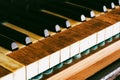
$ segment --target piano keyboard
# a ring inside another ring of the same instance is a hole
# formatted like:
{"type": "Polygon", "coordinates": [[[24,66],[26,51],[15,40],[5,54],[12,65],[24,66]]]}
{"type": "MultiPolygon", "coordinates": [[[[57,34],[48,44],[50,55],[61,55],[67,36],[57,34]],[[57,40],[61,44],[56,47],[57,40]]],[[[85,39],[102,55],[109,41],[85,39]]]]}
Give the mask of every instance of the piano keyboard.
{"type": "MultiPolygon", "coordinates": [[[[119,9],[120,1],[118,0],[107,0],[103,1],[101,0],[97,0],[93,2],[87,1],[87,0],[83,2],[83,0],[80,1],[68,0],[62,2],[56,1],[50,1],[46,2],[37,0],[38,1],[31,1],[25,10],[20,6],[26,4],[27,2],[22,1],[21,0],[20,5],[15,4],[17,0],[9,1],[5,0],[1,0],[0,2],[1,6],[0,18],[1,22],[0,27],[1,27],[0,34],[0,40],[1,38],[0,45],[0,80],[37,80],[44,79],[55,71],[60,69],[66,65],[69,65],[77,59],[81,59],[85,56],[87,56],[91,54],[91,52],[99,49],[109,43],[117,39],[119,44],[120,22],[119,23],[120,19],[119,20],[120,14],[120,7],[119,9]],[[14,8],[15,5],[18,9],[14,8]],[[43,5],[47,5],[44,8],[43,5]],[[11,5],[14,4],[14,6],[11,5]],[[98,5],[96,4],[99,3],[98,5]],[[90,5],[95,5],[93,6],[90,5]]],[[[119,49],[119,47],[117,47],[115,50],[119,49]]]]}

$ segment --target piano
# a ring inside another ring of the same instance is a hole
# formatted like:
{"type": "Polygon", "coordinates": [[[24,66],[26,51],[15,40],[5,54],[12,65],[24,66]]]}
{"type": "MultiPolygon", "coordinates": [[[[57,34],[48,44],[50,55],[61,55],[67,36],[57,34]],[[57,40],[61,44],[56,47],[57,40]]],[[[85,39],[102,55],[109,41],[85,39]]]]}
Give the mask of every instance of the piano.
{"type": "Polygon", "coordinates": [[[0,30],[0,80],[85,80],[91,76],[104,68],[119,59],[120,59],[120,29],[120,0],[46,0],[48,1],[42,0],[0,0],[0,30]]]}

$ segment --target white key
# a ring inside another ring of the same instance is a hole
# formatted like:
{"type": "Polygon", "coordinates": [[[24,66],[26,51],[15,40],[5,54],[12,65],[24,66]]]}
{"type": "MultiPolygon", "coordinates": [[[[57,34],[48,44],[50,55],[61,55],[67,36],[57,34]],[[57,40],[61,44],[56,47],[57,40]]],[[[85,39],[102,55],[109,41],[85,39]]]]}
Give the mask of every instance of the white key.
{"type": "MultiPolygon", "coordinates": [[[[26,70],[27,68],[26,72],[27,70],[27,80],[33,77],[39,73],[38,70],[38,61],[35,62],[31,64],[26,66],[26,70]]],[[[17,78],[17,80],[18,80],[18,79],[17,78]]]]}
{"type": "Polygon", "coordinates": [[[58,51],[56,52],[51,54],[50,57],[50,68],[55,66],[56,65],[60,63],[60,51],[58,51]]]}
{"type": "Polygon", "coordinates": [[[120,22],[118,22],[112,25],[114,26],[113,29],[113,35],[115,35],[119,33],[120,31],[120,22]]]}
{"type": "Polygon", "coordinates": [[[80,51],[80,42],[78,42],[80,41],[76,42],[70,46],[70,57],[72,57],[79,53],[80,51]]]}
{"type": "Polygon", "coordinates": [[[106,28],[105,36],[105,39],[107,39],[113,36],[113,27],[115,26],[112,25],[106,28]]]}
{"type": "Polygon", "coordinates": [[[105,29],[102,30],[97,33],[97,44],[105,40],[105,29]]]}
{"type": "Polygon", "coordinates": [[[61,57],[61,62],[62,62],[70,58],[70,47],[68,47],[70,46],[66,47],[62,49],[61,50],[61,55],[60,53],[61,57]]]}
{"type": "Polygon", "coordinates": [[[89,42],[88,40],[89,46],[89,48],[95,45],[96,45],[97,41],[97,34],[95,33],[90,36],[89,37],[89,42]]]}
{"type": "Polygon", "coordinates": [[[49,56],[47,56],[39,60],[39,73],[41,73],[47,70],[48,68],[49,70],[49,56]]]}
{"type": "Polygon", "coordinates": [[[88,40],[89,42],[89,37],[86,38],[80,41],[80,52],[82,52],[89,48],[89,44],[88,40]]]}
{"type": "Polygon", "coordinates": [[[25,76],[26,78],[25,72],[26,74],[25,68],[20,68],[22,69],[18,69],[18,70],[14,72],[14,80],[25,80],[26,79],[25,76]]]}

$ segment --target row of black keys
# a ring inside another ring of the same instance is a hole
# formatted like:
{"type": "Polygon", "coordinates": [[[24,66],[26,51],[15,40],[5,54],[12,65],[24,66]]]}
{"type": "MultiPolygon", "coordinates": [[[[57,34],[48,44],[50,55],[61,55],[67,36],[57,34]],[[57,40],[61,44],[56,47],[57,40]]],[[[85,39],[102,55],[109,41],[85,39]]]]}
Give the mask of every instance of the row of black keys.
{"type": "MultiPolygon", "coordinates": [[[[54,1],[42,2],[45,6],[44,8],[42,3],[41,6],[37,6],[38,8],[33,9],[34,7],[30,10],[28,11],[21,10],[21,8],[17,8],[11,5],[9,9],[5,4],[5,6],[3,5],[5,1],[11,1],[9,0],[4,0],[1,5],[1,10],[0,14],[1,18],[0,18],[2,22],[7,21],[13,24],[30,31],[41,36],[47,37],[50,36],[48,30],[50,30],[54,32],[60,32],[60,26],[64,27],[65,28],[69,28],[71,26],[69,21],[66,19],[65,19],[55,16],[42,12],[38,11],[41,9],[41,10],[43,9],[57,13],[70,18],[76,20],[81,21],[85,21],[85,19],[81,19],[83,18],[80,16],[84,16],[84,15],[88,17],[95,17],[94,12],[93,14],[92,10],[86,8],[80,7],[65,3],[66,2],[54,1]]],[[[19,48],[15,45],[14,40],[26,45],[27,45],[33,42],[31,40],[27,35],[24,34],[11,29],[1,24],[0,27],[1,28],[0,31],[0,46],[2,46],[10,50],[15,50],[19,48]]],[[[115,1],[114,3],[118,2],[117,1],[118,0],[110,0],[107,2],[114,1],[115,1]]],[[[80,3],[79,1],[76,3],[80,3]]],[[[107,3],[103,1],[103,2],[107,4],[107,3]]],[[[70,0],[71,2],[73,1],[71,0],[70,0]]],[[[41,3],[40,2],[36,2],[39,3],[41,3]]],[[[108,0],[104,0],[106,1],[108,0]]],[[[91,3],[90,1],[89,3],[91,3]]],[[[35,5],[37,5],[36,3],[35,5]]],[[[81,3],[80,5],[82,5],[81,3]]]]}
{"type": "Polygon", "coordinates": [[[0,1],[1,5],[4,5],[9,6],[13,5],[17,7],[22,7],[22,9],[24,5],[24,8],[28,7],[28,6],[32,8],[38,8],[39,7],[40,9],[40,5],[42,7],[41,5],[43,4],[47,4],[42,6],[45,7],[52,3],[55,4],[57,2],[61,3],[60,2],[66,3],[64,2],[70,2],[84,6],[89,7],[89,8],[101,11],[103,11],[103,5],[104,5],[109,8],[113,8],[113,6],[111,6],[112,1],[115,5],[120,5],[120,0],[2,0],[0,1]]]}
{"type": "Polygon", "coordinates": [[[102,7],[106,6],[108,8],[114,8],[114,5],[120,5],[120,0],[67,0],[67,1],[77,4],[85,6],[95,10],[104,11],[104,8],[102,7]]]}

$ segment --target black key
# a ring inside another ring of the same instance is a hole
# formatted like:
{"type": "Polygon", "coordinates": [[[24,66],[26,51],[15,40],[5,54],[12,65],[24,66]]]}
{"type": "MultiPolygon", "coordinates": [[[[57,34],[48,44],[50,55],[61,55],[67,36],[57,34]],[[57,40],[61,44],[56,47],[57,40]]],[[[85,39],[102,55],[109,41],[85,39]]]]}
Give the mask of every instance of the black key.
{"type": "Polygon", "coordinates": [[[6,15],[8,14],[4,12],[10,11],[9,10],[9,6],[10,8],[9,4],[5,3],[7,4],[1,3],[1,0],[0,1],[0,11],[1,9],[0,13],[4,13],[4,15],[6,15]]]}
{"type": "Polygon", "coordinates": [[[78,15],[82,15],[83,14],[88,17],[95,17],[95,15],[93,11],[87,8],[84,8],[79,6],[79,7],[74,5],[68,4],[64,2],[58,1],[52,1],[48,2],[47,0],[48,4],[56,5],[55,6],[62,8],[67,11],[71,11],[75,13],[78,13],[78,15]]]}
{"type": "Polygon", "coordinates": [[[26,7],[29,2],[29,0],[12,0],[11,3],[11,5],[17,7],[15,8],[20,8],[25,10],[26,7]]]}
{"type": "Polygon", "coordinates": [[[41,17],[41,19],[36,18],[38,19],[31,17],[32,15],[31,16],[23,15],[19,15],[22,21],[23,18],[24,22],[26,22],[26,24],[30,24],[31,21],[32,25],[31,23],[32,27],[34,23],[36,27],[36,23],[38,27],[39,26],[43,28],[43,27],[46,28],[51,31],[56,32],[60,32],[61,30],[59,24],[55,23],[53,23],[55,22],[50,20],[48,21],[43,18],[45,17],[41,17]]]}
{"type": "Polygon", "coordinates": [[[70,22],[66,19],[61,18],[57,16],[52,15],[47,13],[42,12],[35,10],[37,11],[30,11],[29,13],[25,14],[27,16],[31,18],[31,19],[35,19],[39,21],[44,21],[45,23],[49,23],[47,22],[57,24],[61,26],[62,27],[67,28],[71,27],[71,26],[70,22]]]}
{"type": "Polygon", "coordinates": [[[47,5],[43,8],[46,10],[59,14],[67,17],[78,21],[85,21],[86,20],[84,15],[78,14],[80,13],[75,13],[71,10],[66,10],[65,8],[61,8],[63,7],[56,5],[58,4],[50,3],[51,4],[47,3],[44,5],[47,5]]]}
{"type": "Polygon", "coordinates": [[[12,6],[24,8],[23,7],[25,8],[28,2],[28,0],[0,0],[0,5],[1,5],[5,6],[9,8],[12,6]],[[10,7],[8,7],[8,6],[9,6],[10,7]]]}
{"type": "Polygon", "coordinates": [[[106,5],[102,4],[100,3],[102,3],[101,0],[98,1],[94,0],[90,1],[92,0],[68,0],[68,2],[69,2],[80,5],[87,7],[91,9],[103,12],[107,12],[107,9],[106,5]]]}
{"type": "Polygon", "coordinates": [[[95,17],[95,15],[94,11],[87,8],[85,8],[78,6],[80,7],[72,5],[71,4],[63,3],[62,4],[60,3],[62,7],[66,8],[67,9],[71,10],[76,13],[78,13],[82,15],[83,14],[88,17],[92,17],[91,18],[95,17]]]}
{"type": "Polygon", "coordinates": [[[113,1],[115,5],[120,5],[120,0],[110,0],[113,1]]]}
{"type": "Polygon", "coordinates": [[[9,10],[13,7],[11,6],[0,5],[0,11],[1,9],[0,14],[1,16],[1,14],[5,16],[8,15],[6,16],[10,15],[9,16],[15,12],[13,11],[9,10]]]}
{"type": "Polygon", "coordinates": [[[13,17],[7,17],[6,20],[7,21],[15,25],[27,30],[32,32],[41,36],[47,37],[50,36],[49,32],[47,28],[45,28],[45,26],[40,27],[42,26],[40,26],[36,23],[28,21],[24,19],[22,19],[18,16],[13,16],[15,17],[11,16],[13,17]]]}
{"type": "Polygon", "coordinates": [[[3,7],[3,5],[7,7],[11,5],[11,1],[13,0],[0,0],[0,5],[2,5],[3,7]]]}
{"type": "Polygon", "coordinates": [[[9,50],[13,51],[18,49],[18,47],[16,43],[12,40],[0,34],[0,46],[1,46],[9,50]]]}
{"type": "MultiPolygon", "coordinates": [[[[57,16],[52,15],[38,11],[34,11],[36,10],[32,11],[34,10],[30,11],[30,12],[25,11],[27,12],[26,14],[24,9],[21,10],[21,7],[17,8],[19,7],[16,8],[12,5],[13,6],[12,9],[9,9],[9,13],[12,15],[17,15],[15,14],[18,13],[21,15],[24,15],[24,19],[26,17],[30,17],[30,19],[34,19],[35,22],[37,20],[42,22],[40,23],[43,23],[43,20],[45,24],[46,22],[46,26],[48,24],[52,24],[61,25],[59,26],[67,28],[71,27],[70,22],[66,19],[61,18],[57,16]],[[13,13],[14,11],[14,14],[13,13]]],[[[20,4],[24,4],[29,3],[31,2],[27,0],[23,1],[25,0],[21,0],[20,2],[19,0],[20,4]]],[[[14,3],[17,7],[17,0],[13,0],[12,3],[13,4],[14,3]]]]}
{"type": "MultiPolygon", "coordinates": [[[[31,22],[35,24],[37,24],[37,26],[40,26],[46,28],[51,31],[56,32],[56,33],[61,31],[61,29],[58,23],[54,22],[54,20],[43,19],[45,18],[41,16],[40,17],[33,15],[19,15],[21,18],[22,19],[26,20],[27,23],[31,22]],[[34,18],[34,16],[35,16],[35,17],[34,18]]],[[[32,25],[33,25],[33,24],[32,23],[32,25]]]]}
{"type": "Polygon", "coordinates": [[[30,26],[39,26],[40,29],[45,29],[45,28],[51,31],[56,32],[60,32],[60,26],[57,24],[53,22],[49,22],[51,21],[47,22],[44,20],[47,20],[43,18],[40,20],[36,20],[36,18],[27,17],[26,15],[22,15],[18,16],[15,17],[18,17],[18,21],[20,18],[22,20],[23,18],[24,22],[25,23],[30,26]]]}
{"type": "Polygon", "coordinates": [[[0,34],[4,35],[8,37],[21,43],[27,45],[32,43],[32,42],[29,36],[28,36],[24,34],[14,30],[3,25],[0,25],[0,34]]]}
{"type": "MultiPolygon", "coordinates": [[[[44,34],[44,29],[46,29],[56,32],[60,32],[60,30],[61,30],[59,25],[56,23],[54,23],[54,21],[49,20],[51,21],[46,21],[45,19],[41,19],[42,17],[38,20],[36,20],[37,16],[36,18],[30,16],[34,16],[32,15],[28,15],[24,14],[20,15],[22,14],[17,14],[17,16],[14,12],[15,15],[6,16],[8,17],[5,19],[10,20],[8,21],[14,23],[12,22],[17,21],[17,24],[18,22],[20,26],[20,23],[23,24],[27,25],[28,26],[32,26],[31,30],[32,29],[33,29],[37,27],[37,30],[39,30],[40,28],[42,36],[44,36],[44,35],[43,32],[44,34]],[[12,19],[13,21],[11,21],[12,19]]],[[[49,36],[50,35],[46,35],[45,37],[49,36]]],[[[23,25],[21,25],[21,26],[25,26],[23,25]]],[[[26,29],[29,30],[31,29],[26,29]]],[[[12,9],[11,11],[13,11],[12,9]]],[[[16,24],[15,22],[14,24],[16,24]]]]}
{"type": "MultiPolygon", "coordinates": [[[[108,8],[114,9],[115,7],[115,5],[113,1],[111,0],[101,0],[101,4],[106,5],[107,9],[108,8]]],[[[98,3],[100,0],[97,0],[98,3]]]]}
{"type": "Polygon", "coordinates": [[[24,18],[28,18],[33,20],[37,22],[38,22],[38,21],[42,23],[46,23],[46,25],[51,26],[48,24],[59,25],[62,27],[68,28],[72,26],[71,25],[70,22],[66,19],[64,19],[60,17],[52,15],[47,13],[41,12],[38,10],[31,10],[29,11],[19,10],[13,7],[9,13],[12,12],[13,12],[15,13],[10,15],[16,15],[17,13],[17,16],[20,16],[24,18]]]}

